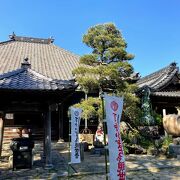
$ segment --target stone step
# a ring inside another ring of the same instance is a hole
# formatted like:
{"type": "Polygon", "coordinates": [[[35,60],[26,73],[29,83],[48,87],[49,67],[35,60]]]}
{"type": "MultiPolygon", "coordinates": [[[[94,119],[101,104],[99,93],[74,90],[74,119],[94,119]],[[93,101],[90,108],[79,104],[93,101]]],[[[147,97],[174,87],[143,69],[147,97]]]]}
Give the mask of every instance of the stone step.
{"type": "Polygon", "coordinates": [[[5,139],[17,137],[19,137],[19,134],[6,134],[2,137],[5,139]]]}
{"type": "MultiPolygon", "coordinates": [[[[10,148],[10,144],[13,138],[18,138],[19,136],[19,132],[18,127],[4,127],[3,141],[2,150],[2,155],[6,155],[10,152],[9,151],[11,152],[10,148]]],[[[34,128],[36,129],[32,129],[32,137],[34,141],[38,141],[43,142],[44,136],[44,130],[41,128],[34,128]]],[[[52,139],[54,138],[55,140],[56,136],[54,134],[53,128],[52,130],[52,139]]],[[[37,146],[37,149],[42,150],[43,148],[44,147],[37,146]]],[[[21,133],[24,134],[26,133],[21,133]]]]}

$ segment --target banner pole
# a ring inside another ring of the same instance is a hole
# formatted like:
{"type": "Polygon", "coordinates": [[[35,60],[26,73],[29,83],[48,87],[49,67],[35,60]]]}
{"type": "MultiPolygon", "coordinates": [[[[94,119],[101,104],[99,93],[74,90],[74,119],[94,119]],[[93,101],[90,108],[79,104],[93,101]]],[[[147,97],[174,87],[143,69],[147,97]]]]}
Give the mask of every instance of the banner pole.
{"type": "Polygon", "coordinates": [[[69,168],[70,164],[70,148],[71,134],[71,118],[69,118],[69,136],[68,149],[68,178],[69,180],[70,172],[70,166],[69,168]]]}
{"type": "Polygon", "coordinates": [[[102,105],[102,109],[103,117],[102,115],[103,119],[103,125],[104,135],[104,139],[105,153],[105,168],[106,176],[106,180],[108,180],[108,172],[107,157],[107,150],[106,146],[107,148],[106,143],[106,132],[107,134],[106,129],[105,115],[104,104],[104,95],[102,92],[101,97],[102,105]]]}

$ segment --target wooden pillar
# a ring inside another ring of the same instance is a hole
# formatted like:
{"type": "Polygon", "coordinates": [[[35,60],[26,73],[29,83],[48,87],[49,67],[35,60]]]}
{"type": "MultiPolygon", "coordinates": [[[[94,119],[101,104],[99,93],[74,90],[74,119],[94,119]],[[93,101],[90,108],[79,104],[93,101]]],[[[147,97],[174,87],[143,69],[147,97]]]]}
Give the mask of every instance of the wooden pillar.
{"type": "Polygon", "coordinates": [[[48,110],[46,114],[45,123],[45,168],[47,169],[51,169],[53,167],[52,163],[52,159],[51,144],[51,107],[49,104],[48,109],[48,110]]]}
{"type": "Polygon", "coordinates": [[[63,104],[62,103],[58,105],[58,111],[59,115],[58,113],[59,125],[59,138],[58,142],[64,142],[63,137],[63,104]]]}
{"type": "Polygon", "coordinates": [[[44,121],[43,126],[44,131],[43,138],[43,158],[42,156],[43,160],[44,162],[45,160],[46,154],[46,150],[45,145],[46,147],[45,142],[45,140],[47,135],[46,134],[46,122],[47,116],[47,112],[44,112],[43,115],[43,123],[44,121]]]}
{"type": "Polygon", "coordinates": [[[2,147],[3,143],[2,145],[3,142],[3,138],[4,126],[3,114],[4,113],[0,112],[0,156],[1,158],[2,147]]]}

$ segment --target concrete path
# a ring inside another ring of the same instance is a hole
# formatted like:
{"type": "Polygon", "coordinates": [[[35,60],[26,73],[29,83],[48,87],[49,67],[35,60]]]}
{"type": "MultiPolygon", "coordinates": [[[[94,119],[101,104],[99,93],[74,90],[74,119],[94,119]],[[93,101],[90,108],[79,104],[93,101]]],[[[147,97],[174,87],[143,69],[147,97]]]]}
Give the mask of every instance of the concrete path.
{"type": "MultiPolygon", "coordinates": [[[[73,164],[68,167],[68,150],[65,146],[53,145],[53,150],[52,155],[54,168],[50,170],[44,170],[44,164],[41,158],[42,149],[39,146],[39,151],[37,147],[36,147],[34,159],[34,164],[31,170],[27,169],[23,169],[15,171],[8,169],[8,160],[4,158],[0,162],[0,180],[9,179],[19,179],[17,180],[25,179],[23,180],[32,179],[68,179],[67,174],[68,176],[68,168],[71,176],[69,179],[74,180],[79,179],[86,180],[98,180],[105,179],[105,170],[104,155],[99,156],[97,155],[93,155],[89,152],[85,152],[84,157],[84,161],[80,164],[73,164]]],[[[153,156],[145,155],[128,155],[126,157],[127,179],[139,179],[137,180],[144,179],[175,179],[180,180],[180,160],[176,159],[166,159],[165,157],[157,158],[153,156]]]]}

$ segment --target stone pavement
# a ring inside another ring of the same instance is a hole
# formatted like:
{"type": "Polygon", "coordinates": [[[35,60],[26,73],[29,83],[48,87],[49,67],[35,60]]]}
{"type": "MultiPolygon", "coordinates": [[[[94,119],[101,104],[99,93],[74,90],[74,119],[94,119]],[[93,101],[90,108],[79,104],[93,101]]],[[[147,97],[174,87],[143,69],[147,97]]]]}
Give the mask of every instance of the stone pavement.
{"type": "MultiPolygon", "coordinates": [[[[68,167],[68,159],[69,155],[66,144],[65,143],[61,144],[53,144],[53,152],[52,150],[53,164],[54,165],[53,169],[49,170],[44,169],[44,164],[41,158],[42,148],[40,144],[35,147],[34,164],[31,170],[27,169],[23,169],[14,171],[8,168],[8,159],[5,158],[0,160],[0,180],[9,179],[27,180],[28,179],[60,179],[64,180],[68,179],[67,174],[68,176],[68,168],[71,175],[70,180],[82,179],[83,180],[98,180],[105,179],[105,170],[104,155],[99,156],[97,155],[93,155],[89,152],[85,152],[84,157],[84,161],[80,164],[73,164],[68,167]]],[[[127,179],[139,179],[137,180],[144,179],[175,179],[180,180],[180,160],[176,159],[167,159],[164,157],[157,158],[153,156],[147,155],[128,155],[126,157],[127,179]]]]}

